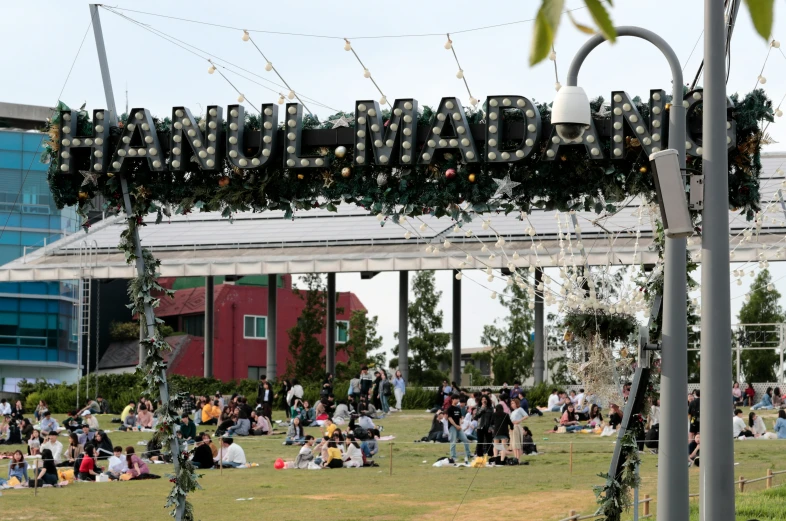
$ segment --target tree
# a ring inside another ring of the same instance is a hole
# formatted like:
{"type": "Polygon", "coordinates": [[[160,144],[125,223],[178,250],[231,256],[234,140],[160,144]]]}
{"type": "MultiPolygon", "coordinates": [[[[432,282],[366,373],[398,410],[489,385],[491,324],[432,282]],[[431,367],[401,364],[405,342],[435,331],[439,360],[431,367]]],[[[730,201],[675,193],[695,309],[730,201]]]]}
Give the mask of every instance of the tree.
{"type": "Polygon", "coordinates": [[[301,277],[301,282],[307,286],[305,290],[293,289],[294,293],[305,302],[305,306],[295,326],[288,330],[289,340],[289,351],[290,357],[285,374],[287,378],[295,377],[303,381],[319,381],[324,375],[324,347],[318,338],[324,330],[326,321],[326,293],[324,284],[321,274],[309,274],[301,277]]]}
{"type": "MultiPolygon", "coordinates": [[[[411,382],[423,385],[439,385],[446,374],[439,370],[440,363],[447,364],[451,361],[447,346],[451,339],[451,335],[440,331],[443,326],[443,312],[437,308],[443,292],[436,290],[434,271],[419,271],[413,279],[412,286],[415,299],[408,304],[409,338],[409,378],[411,382]]],[[[394,358],[390,366],[395,367],[397,363],[398,346],[393,348],[394,358]]]]}
{"type": "Polygon", "coordinates": [[[509,383],[518,380],[523,380],[532,375],[532,367],[534,356],[534,348],[530,336],[534,326],[533,312],[529,308],[529,300],[526,290],[514,284],[507,287],[500,297],[500,304],[508,310],[508,316],[501,320],[497,319],[494,324],[484,326],[481,342],[492,347],[491,351],[492,365],[495,384],[509,383]]]}
{"type": "MultiPolygon", "coordinates": [[[[573,25],[582,32],[593,35],[597,30],[577,21],[571,12],[582,8],[565,10],[564,0],[541,0],[541,5],[534,21],[533,38],[530,51],[530,65],[534,65],[547,57],[552,50],[562,15],[566,12],[573,25]]],[[[774,0],[746,0],[750,15],[756,31],[766,42],[771,38],[774,15],[774,0]]],[[[603,0],[584,0],[585,5],[599,32],[609,41],[613,43],[616,39],[616,30],[609,14],[603,4],[603,0]]],[[[613,0],[604,0],[609,6],[613,6],[613,0]]]]}
{"type": "Polygon", "coordinates": [[[336,372],[336,378],[342,380],[348,380],[359,374],[362,365],[375,366],[385,366],[385,357],[384,353],[371,354],[382,346],[382,337],[377,334],[378,317],[376,316],[370,318],[366,310],[354,310],[350,318],[349,329],[347,342],[337,347],[337,351],[342,351],[348,354],[348,363],[337,363],[336,372]]]}
{"type": "Polygon", "coordinates": [[[571,347],[566,339],[564,334],[566,327],[563,321],[554,313],[548,313],[547,318],[547,337],[546,348],[549,356],[547,362],[549,381],[556,385],[568,385],[577,383],[568,370],[568,364],[570,357],[569,349],[571,347]]]}
{"type": "MultiPolygon", "coordinates": [[[[741,308],[738,317],[740,324],[765,324],[780,323],[784,321],[784,313],[779,301],[781,294],[772,286],[770,272],[765,268],[757,276],[753,283],[750,298],[741,308]]],[[[779,364],[779,355],[775,349],[743,349],[741,355],[742,371],[749,382],[776,382],[780,375],[779,364]]],[[[778,340],[777,334],[772,327],[762,326],[747,327],[743,335],[737,335],[744,343],[748,342],[758,346],[774,346],[778,340]]]]}

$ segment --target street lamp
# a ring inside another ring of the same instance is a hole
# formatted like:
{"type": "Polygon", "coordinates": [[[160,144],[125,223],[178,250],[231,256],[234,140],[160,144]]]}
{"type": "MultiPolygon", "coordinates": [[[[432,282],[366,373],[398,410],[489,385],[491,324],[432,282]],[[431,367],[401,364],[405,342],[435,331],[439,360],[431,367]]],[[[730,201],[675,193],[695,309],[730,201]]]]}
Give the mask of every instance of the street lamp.
{"type": "MultiPolygon", "coordinates": [[[[658,521],[687,521],[689,513],[687,450],[685,439],[688,426],[685,410],[685,395],[687,387],[687,310],[686,235],[670,233],[665,242],[665,273],[664,278],[661,377],[661,404],[658,487],[658,521]]],[[[579,138],[590,123],[590,111],[587,96],[577,83],[579,69],[590,52],[606,40],[599,34],[590,38],[578,51],[569,68],[566,85],[559,91],[552,110],[552,121],[560,138],[573,140],[579,138]]],[[[646,40],[655,45],[666,57],[672,73],[672,102],[669,112],[669,134],[668,147],[673,150],[662,159],[677,160],[677,167],[680,171],[685,168],[685,142],[686,132],[685,109],[682,104],[683,92],[683,80],[680,62],[673,50],[660,36],[643,28],[624,26],[616,29],[618,36],[630,36],[646,40]]]]}

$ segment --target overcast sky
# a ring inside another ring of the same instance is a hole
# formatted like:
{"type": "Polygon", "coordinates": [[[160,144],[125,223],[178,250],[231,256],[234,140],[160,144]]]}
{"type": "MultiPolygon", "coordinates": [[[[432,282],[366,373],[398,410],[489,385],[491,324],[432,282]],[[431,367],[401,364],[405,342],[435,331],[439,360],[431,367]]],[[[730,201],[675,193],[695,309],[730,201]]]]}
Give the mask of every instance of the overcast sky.
{"type": "MultiPolygon", "coordinates": [[[[540,2],[534,0],[489,2],[419,2],[404,0],[394,3],[301,1],[288,3],[186,0],[114,2],[115,6],[248,29],[347,37],[388,98],[415,97],[423,105],[436,105],[442,96],[468,97],[452,54],[443,47],[449,31],[473,96],[481,99],[488,95],[519,94],[540,101],[552,101],[554,94],[554,65],[550,60],[530,69],[527,62],[533,23],[528,22],[463,33],[457,31],[533,18],[540,2]],[[437,36],[364,39],[351,37],[433,33],[437,36]]],[[[126,90],[130,107],[145,107],[164,117],[174,105],[185,105],[198,115],[206,105],[236,103],[237,93],[217,74],[209,75],[207,60],[189,53],[114,14],[100,10],[116,102],[123,110],[126,90]]],[[[6,47],[3,53],[0,101],[53,106],[90,22],[88,2],[51,0],[31,2],[4,2],[0,9],[0,27],[6,47]]],[[[295,91],[335,109],[352,111],[355,99],[380,97],[352,54],[343,50],[343,40],[274,34],[252,33],[254,40],[295,91]]],[[[671,89],[669,69],[659,52],[647,42],[626,38],[595,50],[585,62],[578,80],[592,98],[620,88],[646,99],[651,88],[671,89]]],[[[671,0],[618,0],[612,14],[616,25],[638,25],[662,34],[683,62],[686,82],[692,80],[702,59],[703,43],[699,40],[703,24],[702,3],[671,0]]],[[[242,42],[242,31],[195,24],[126,11],[126,15],[174,37],[210,53],[280,84],[273,73],[264,72],[264,61],[250,42],[242,42]]],[[[397,273],[384,273],[364,282],[357,273],[337,276],[338,290],[355,292],[374,316],[379,314],[381,334],[390,348],[397,325],[397,273]]],[[[747,93],[755,87],[769,48],[754,32],[746,7],[742,6],[734,33],[728,93],[747,93]]],[[[87,35],[61,99],[73,107],[102,108],[106,106],[92,30],[87,35]]],[[[479,346],[482,328],[504,312],[497,302],[489,298],[489,290],[464,282],[463,346],[479,346]]],[[[564,80],[570,59],[587,37],[572,27],[565,16],[555,47],[560,82],[564,80]]],[[[777,105],[786,92],[786,57],[774,48],[763,71],[768,93],[777,105]]],[[[227,76],[247,97],[246,105],[274,102],[286,90],[244,73],[272,89],[268,90],[241,77],[227,76]]],[[[437,278],[448,330],[451,321],[449,272],[439,272],[437,278]]],[[[778,3],[773,35],[786,41],[785,7],[778,3]]],[[[743,287],[732,285],[733,313],[737,313],[750,276],[743,287]]],[[[786,127],[779,123],[769,128],[776,141],[786,142],[786,127]]],[[[308,101],[310,109],[323,119],[335,112],[308,101]]],[[[775,264],[770,268],[776,280],[786,276],[786,270],[775,264]]],[[[585,9],[573,13],[578,20],[590,23],[585,9]]],[[[568,9],[583,6],[581,0],[566,0],[568,9]]],[[[775,285],[786,295],[786,278],[775,285]]],[[[783,144],[774,144],[769,150],[786,150],[783,144]]]]}

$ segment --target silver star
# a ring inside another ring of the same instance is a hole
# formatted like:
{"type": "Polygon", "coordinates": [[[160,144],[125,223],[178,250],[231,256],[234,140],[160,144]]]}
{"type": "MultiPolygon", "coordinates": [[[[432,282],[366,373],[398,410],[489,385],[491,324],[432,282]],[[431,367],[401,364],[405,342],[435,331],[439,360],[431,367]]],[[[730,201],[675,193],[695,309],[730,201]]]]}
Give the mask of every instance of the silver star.
{"type": "Polygon", "coordinates": [[[499,197],[503,194],[507,195],[508,198],[513,198],[512,192],[515,187],[522,183],[516,182],[511,180],[509,174],[503,179],[492,179],[497,185],[498,187],[493,197],[499,197]]]}
{"type": "Polygon", "coordinates": [[[349,127],[350,120],[349,120],[344,116],[343,115],[335,120],[331,120],[332,124],[332,129],[335,129],[341,127],[349,127]]]}
{"type": "Polygon", "coordinates": [[[79,171],[83,176],[84,178],[81,186],[85,186],[91,183],[96,186],[98,182],[98,175],[100,174],[90,171],[79,170],[79,171]]]}

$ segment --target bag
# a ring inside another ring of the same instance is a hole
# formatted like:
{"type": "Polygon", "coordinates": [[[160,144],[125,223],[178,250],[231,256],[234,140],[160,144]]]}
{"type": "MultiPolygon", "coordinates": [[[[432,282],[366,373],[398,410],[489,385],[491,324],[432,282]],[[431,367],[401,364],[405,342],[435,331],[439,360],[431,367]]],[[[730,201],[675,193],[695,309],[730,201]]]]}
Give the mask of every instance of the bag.
{"type": "Polygon", "coordinates": [[[125,473],[120,476],[120,481],[128,481],[132,479],[133,477],[134,476],[130,473],[125,473]]]}
{"type": "Polygon", "coordinates": [[[108,476],[104,474],[100,474],[96,476],[95,482],[109,482],[109,476],[108,476]]]}
{"type": "Polygon", "coordinates": [[[601,433],[601,437],[605,437],[612,436],[616,434],[616,430],[612,427],[610,426],[606,426],[601,433]]]}
{"type": "Polygon", "coordinates": [[[63,469],[58,471],[58,477],[59,481],[66,481],[69,483],[73,483],[75,480],[75,474],[73,469],[63,469]]]}
{"type": "Polygon", "coordinates": [[[563,434],[567,433],[566,427],[564,426],[560,426],[556,431],[557,434],[563,434]]]}
{"type": "Polygon", "coordinates": [[[8,480],[6,484],[11,487],[14,487],[20,485],[21,483],[15,476],[8,480]]]}

